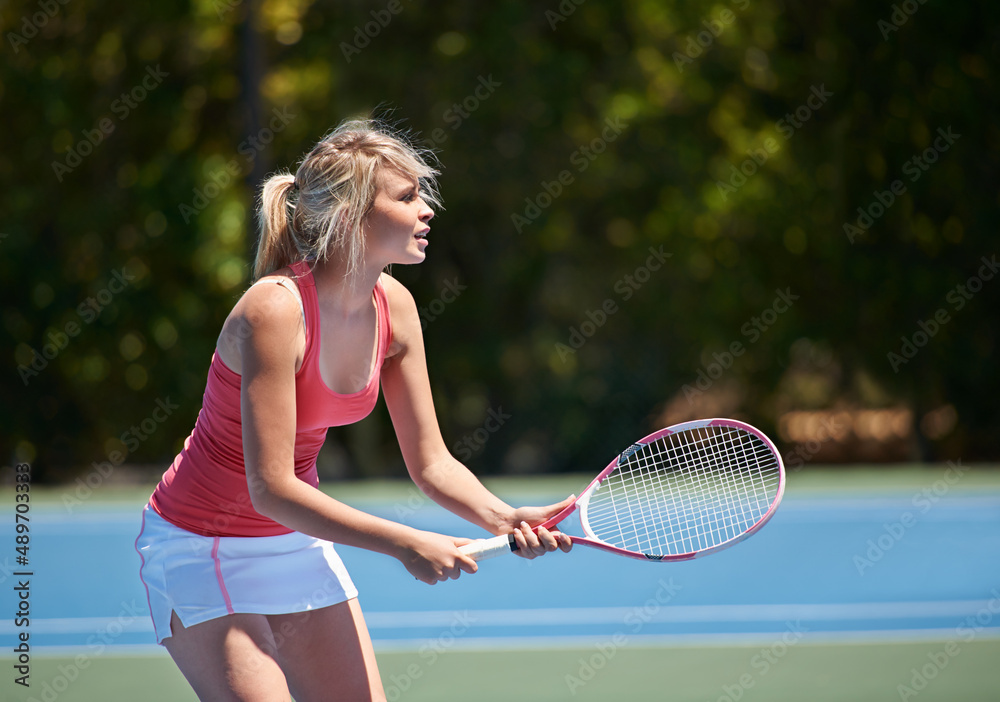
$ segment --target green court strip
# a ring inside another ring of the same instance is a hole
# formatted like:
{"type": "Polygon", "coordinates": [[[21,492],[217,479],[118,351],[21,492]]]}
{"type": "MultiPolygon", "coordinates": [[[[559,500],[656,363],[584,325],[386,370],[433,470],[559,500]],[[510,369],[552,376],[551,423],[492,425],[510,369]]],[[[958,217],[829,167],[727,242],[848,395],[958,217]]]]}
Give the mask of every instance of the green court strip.
{"type": "MultiPolygon", "coordinates": [[[[929,702],[983,702],[995,694],[999,680],[996,663],[1000,658],[1000,641],[957,641],[957,655],[947,656],[944,642],[873,644],[705,648],[629,648],[628,640],[616,647],[611,641],[599,641],[589,648],[536,651],[469,652],[457,650],[378,654],[380,670],[389,701],[426,702],[476,701],[491,702],[552,702],[556,700],[682,702],[883,702],[890,700],[929,702]]],[[[81,668],[73,658],[38,658],[33,664],[30,690],[18,689],[8,681],[3,682],[3,699],[19,702],[57,698],[61,702],[101,702],[142,698],[143,702],[182,702],[196,699],[173,663],[164,654],[153,657],[94,657],[81,668]]]]}

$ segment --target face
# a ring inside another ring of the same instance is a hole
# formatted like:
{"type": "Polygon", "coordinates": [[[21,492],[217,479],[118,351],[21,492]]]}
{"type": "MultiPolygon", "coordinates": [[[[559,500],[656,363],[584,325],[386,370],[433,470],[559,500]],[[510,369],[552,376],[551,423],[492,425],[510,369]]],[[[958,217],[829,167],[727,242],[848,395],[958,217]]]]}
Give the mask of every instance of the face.
{"type": "Polygon", "coordinates": [[[372,210],[365,219],[366,258],[384,264],[396,263],[405,264],[422,262],[426,256],[425,251],[428,244],[427,235],[430,229],[428,223],[434,214],[421,197],[418,179],[393,171],[387,171],[382,174],[380,187],[375,198],[372,210]]]}

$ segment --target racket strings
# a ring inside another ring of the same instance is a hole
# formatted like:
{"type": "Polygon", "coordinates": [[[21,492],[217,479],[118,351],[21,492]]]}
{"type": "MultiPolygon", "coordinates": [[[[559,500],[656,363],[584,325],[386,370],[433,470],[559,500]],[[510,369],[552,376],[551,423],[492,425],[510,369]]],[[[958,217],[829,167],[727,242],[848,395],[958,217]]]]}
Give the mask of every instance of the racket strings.
{"type": "Polygon", "coordinates": [[[582,515],[594,536],[617,547],[650,555],[676,555],[709,549],[736,538],[755,525],[769,510],[781,486],[778,460],[766,443],[755,435],[737,427],[709,426],[667,435],[634,451],[596,488],[582,515]]]}

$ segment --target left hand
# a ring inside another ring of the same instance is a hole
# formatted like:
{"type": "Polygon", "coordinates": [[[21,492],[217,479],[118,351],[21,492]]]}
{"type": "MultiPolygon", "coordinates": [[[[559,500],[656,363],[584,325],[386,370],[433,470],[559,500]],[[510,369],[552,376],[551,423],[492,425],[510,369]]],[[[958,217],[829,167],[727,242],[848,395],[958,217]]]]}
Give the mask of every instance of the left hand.
{"type": "Polygon", "coordinates": [[[513,528],[512,532],[518,547],[516,554],[525,558],[532,559],[558,548],[564,552],[569,552],[572,547],[572,541],[568,535],[558,531],[539,528],[536,533],[531,526],[541,524],[570,505],[576,498],[572,495],[559,503],[542,507],[524,507],[514,510],[511,520],[513,528]]]}

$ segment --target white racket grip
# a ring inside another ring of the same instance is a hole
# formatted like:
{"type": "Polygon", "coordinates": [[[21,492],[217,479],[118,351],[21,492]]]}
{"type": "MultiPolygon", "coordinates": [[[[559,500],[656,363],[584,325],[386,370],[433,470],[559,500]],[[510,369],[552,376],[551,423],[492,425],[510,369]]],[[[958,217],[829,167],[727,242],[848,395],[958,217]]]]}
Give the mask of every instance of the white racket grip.
{"type": "Polygon", "coordinates": [[[471,557],[476,561],[480,561],[497,557],[518,550],[512,534],[505,534],[499,536],[475,541],[459,548],[462,553],[471,557]]]}

